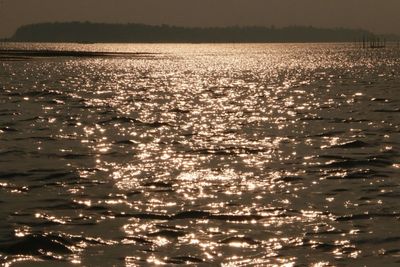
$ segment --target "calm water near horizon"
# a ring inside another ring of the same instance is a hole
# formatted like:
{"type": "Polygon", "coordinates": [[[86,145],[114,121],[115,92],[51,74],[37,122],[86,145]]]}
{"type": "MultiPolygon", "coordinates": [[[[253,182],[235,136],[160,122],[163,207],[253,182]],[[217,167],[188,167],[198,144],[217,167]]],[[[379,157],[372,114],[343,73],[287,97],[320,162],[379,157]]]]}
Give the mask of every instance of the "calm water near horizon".
{"type": "Polygon", "coordinates": [[[104,52],[131,52],[139,54],[107,57],[40,57],[0,58],[0,263],[4,266],[143,266],[188,264],[196,266],[400,266],[400,48],[363,50],[347,44],[102,44],[1,44],[0,49],[52,50],[104,52]]]}

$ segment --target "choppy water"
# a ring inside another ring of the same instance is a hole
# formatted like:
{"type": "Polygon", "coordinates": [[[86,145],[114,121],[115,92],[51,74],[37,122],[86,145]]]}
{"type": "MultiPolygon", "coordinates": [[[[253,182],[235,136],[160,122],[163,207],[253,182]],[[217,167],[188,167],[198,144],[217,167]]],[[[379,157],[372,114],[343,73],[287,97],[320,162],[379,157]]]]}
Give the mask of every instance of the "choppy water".
{"type": "Polygon", "coordinates": [[[2,48],[77,50],[150,53],[140,56],[79,58],[67,57],[3,59],[0,64],[0,261],[4,265],[27,266],[151,266],[155,264],[174,264],[242,266],[312,266],[399,266],[400,259],[400,49],[360,50],[345,44],[251,45],[55,45],[10,44],[2,48]]]}

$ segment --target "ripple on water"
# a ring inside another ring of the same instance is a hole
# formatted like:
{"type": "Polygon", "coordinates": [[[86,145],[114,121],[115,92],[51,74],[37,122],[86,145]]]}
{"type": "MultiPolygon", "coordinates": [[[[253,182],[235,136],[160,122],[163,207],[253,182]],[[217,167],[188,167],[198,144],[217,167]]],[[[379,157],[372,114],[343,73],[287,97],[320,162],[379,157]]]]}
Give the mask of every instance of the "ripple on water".
{"type": "MultiPolygon", "coordinates": [[[[277,266],[394,265],[398,263],[399,223],[399,119],[398,68],[400,64],[398,50],[360,51],[344,44],[152,45],[70,45],[40,44],[35,48],[103,52],[150,52],[152,57],[127,58],[123,57],[53,58],[4,62],[0,77],[0,206],[0,262],[18,265],[18,261],[87,266],[143,266],[159,264],[170,265],[277,266]]],[[[32,44],[11,44],[29,48],[32,44]]]]}

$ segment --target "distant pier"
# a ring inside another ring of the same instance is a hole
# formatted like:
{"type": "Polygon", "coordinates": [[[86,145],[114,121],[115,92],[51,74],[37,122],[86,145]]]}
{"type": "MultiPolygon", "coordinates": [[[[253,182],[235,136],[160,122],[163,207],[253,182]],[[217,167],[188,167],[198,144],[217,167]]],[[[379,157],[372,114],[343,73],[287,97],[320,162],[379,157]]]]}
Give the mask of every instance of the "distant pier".
{"type": "Polygon", "coordinates": [[[357,41],[356,42],[357,47],[361,47],[363,49],[382,49],[387,47],[387,42],[386,38],[382,38],[378,36],[363,36],[362,39],[361,39],[357,41]]]}

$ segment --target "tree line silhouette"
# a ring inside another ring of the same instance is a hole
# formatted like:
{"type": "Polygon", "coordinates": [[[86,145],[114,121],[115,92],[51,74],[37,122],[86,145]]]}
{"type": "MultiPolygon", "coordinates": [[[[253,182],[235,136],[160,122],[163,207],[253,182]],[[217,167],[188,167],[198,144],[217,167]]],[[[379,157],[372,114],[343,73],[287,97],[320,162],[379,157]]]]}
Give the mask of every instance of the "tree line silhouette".
{"type": "Polygon", "coordinates": [[[26,25],[19,28],[10,40],[20,42],[66,42],[135,43],[139,42],[148,43],[179,43],[183,42],[196,43],[221,43],[226,42],[235,43],[247,43],[252,42],[256,43],[269,42],[346,42],[353,41],[361,36],[372,36],[373,34],[367,31],[359,29],[358,30],[341,28],[327,29],[311,27],[293,26],[280,28],[270,27],[251,26],[211,27],[207,28],[195,27],[183,27],[164,25],[126,24],[113,24],[82,22],[71,22],[59,23],[45,23],[26,25]]]}

